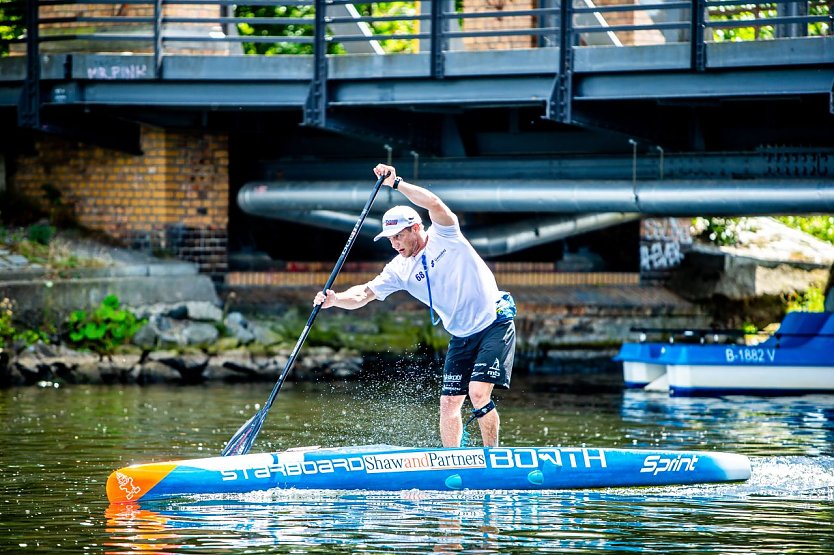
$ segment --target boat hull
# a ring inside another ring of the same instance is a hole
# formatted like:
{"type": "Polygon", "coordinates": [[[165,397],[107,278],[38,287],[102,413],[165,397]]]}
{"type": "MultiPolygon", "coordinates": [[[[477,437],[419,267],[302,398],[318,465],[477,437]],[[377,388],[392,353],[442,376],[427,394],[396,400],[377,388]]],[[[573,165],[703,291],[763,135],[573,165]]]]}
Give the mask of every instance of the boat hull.
{"type": "Polygon", "coordinates": [[[520,447],[425,449],[390,446],[360,446],[328,449],[316,448],[271,453],[174,461],[134,465],[117,470],[109,476],[106,487],[109,500],[114,503],[142,501],[203,494],[237,494],[274,489],[401,490],[534,490],[648,486],[722,482],[747,480],[750,475],[750,463],[747,457],[729,453],[596,448],[520,447]]]}
{"type": "Polygon", "coordinates": [[[756,345],[722,344],[694,344],[624,343],[615,359],[623,363],[623,374],[626,387],[642,387],[646,389],[666,389],[674,396],[705,396],[731,394],[776,395],[796,395],[812,393],[834,393],[834,312],[811,313],[793,312],[786,315],[777,332],[763,342],[756,345]],[[656,381],[644,382],[656,373],[656,381]],[[665,379],[659,379],[664,370],[666,374],[665,379]]]}
{"type": "Polygon", "coordinates": [[[644,388],[651,383],[655,381],[666,373],[666,365],[632,361],[623,361],[623,368],[624,385],[628,388],[644,388]]]}
{"type": "Polygon", "coordinates": [[[670,365],[666,366],[670,394],[676,396],[707,396],[737,394],[752,395],[795,395],[817,393],[834,393],[834,366],[738,366],[716,365],[670,365]]]}
{"type": "Polygon", "coordinates": [[[666,373],[666,366],[660,359],[666,351],[668,345],[655,343],[626,343],[621,346],[620,353],[613,359],[622,362],[624,385],[628,388],[643,388],[655,381],[666,373]]]}

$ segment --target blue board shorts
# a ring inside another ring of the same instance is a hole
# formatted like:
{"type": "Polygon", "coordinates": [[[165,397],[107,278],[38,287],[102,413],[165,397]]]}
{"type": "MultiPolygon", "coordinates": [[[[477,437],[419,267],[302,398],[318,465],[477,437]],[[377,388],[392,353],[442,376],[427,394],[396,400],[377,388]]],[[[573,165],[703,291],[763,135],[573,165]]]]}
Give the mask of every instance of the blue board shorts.
{"type": "Polygon", "coordinates": [[[451,337],[444,365],[442,395],[447,396],[468,395],[468,384],[472,381],[491,383],[497,388],[508,389],[510,385],[516,339],[514,319],[499,319],[482,331],[467,337],[451,337]]]}

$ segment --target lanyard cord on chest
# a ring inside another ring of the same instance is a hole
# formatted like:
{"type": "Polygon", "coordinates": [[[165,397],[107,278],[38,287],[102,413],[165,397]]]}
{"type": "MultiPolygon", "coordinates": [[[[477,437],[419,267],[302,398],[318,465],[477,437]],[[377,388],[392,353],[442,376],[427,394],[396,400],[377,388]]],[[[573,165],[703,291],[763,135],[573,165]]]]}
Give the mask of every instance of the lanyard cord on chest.
{"type": "Polygon", "coordinates": [[[421,256],[422,265],[424,270],[425,277],[428,291],[428,295],[430,312],[430,317],[432,325],[436,326],[441,320],[439,316],[435,319],[435,312],[433,308],[432,296],[430,283],[429,276],[429,272],[425,252],[423,252],[421,256]]]}

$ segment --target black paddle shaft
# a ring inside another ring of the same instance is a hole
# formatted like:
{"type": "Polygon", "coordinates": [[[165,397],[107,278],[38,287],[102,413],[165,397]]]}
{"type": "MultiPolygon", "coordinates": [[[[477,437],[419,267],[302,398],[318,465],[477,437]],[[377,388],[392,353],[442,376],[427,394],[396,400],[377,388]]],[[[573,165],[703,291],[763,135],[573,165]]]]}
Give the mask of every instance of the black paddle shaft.
{"type": "MultiPolygon", "coordinates": [[[[390,174],[386,174],[378,179],[356,223],[336,264],[323,288],[325,294],[333,285],[349,253],[370,210],[382,183],[390,174]]],[[[321,308],[320,303],[314,307],[302,332],[271,394],[265,406],[266,410],[270,408],[281,386],[293,364],[321,308]]]]}
{"type": "MultiPolygon", "coordinates": [[[[266,416],[292,367],[299,352],[322,306],[317,304],[313,309],[302,332],[264,406],[237,431],[222,451],[220,455],[242,455],[247,453],[251,447],[264,421],[266,416]]],[[[352,247],[380,189],[383,182],[391,173],[388,173],[378,178],[366,203],[329,278],[323,288],[324,293],[331,288],[342,267],[352,247]]]]}

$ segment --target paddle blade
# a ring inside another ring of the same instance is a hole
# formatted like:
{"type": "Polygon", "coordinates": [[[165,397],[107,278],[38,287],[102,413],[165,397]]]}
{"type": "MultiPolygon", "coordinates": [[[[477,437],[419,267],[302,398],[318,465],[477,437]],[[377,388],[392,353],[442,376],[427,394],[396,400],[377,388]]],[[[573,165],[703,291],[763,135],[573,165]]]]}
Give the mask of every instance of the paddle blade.
{"type": "Polygon", "coordinates": [[[246,455],[251,448],[262,426],[266,416],[266,411],[262,408],[242,426],[237,431],[232,437],[221,452],[221,456],[246,455]]]}

